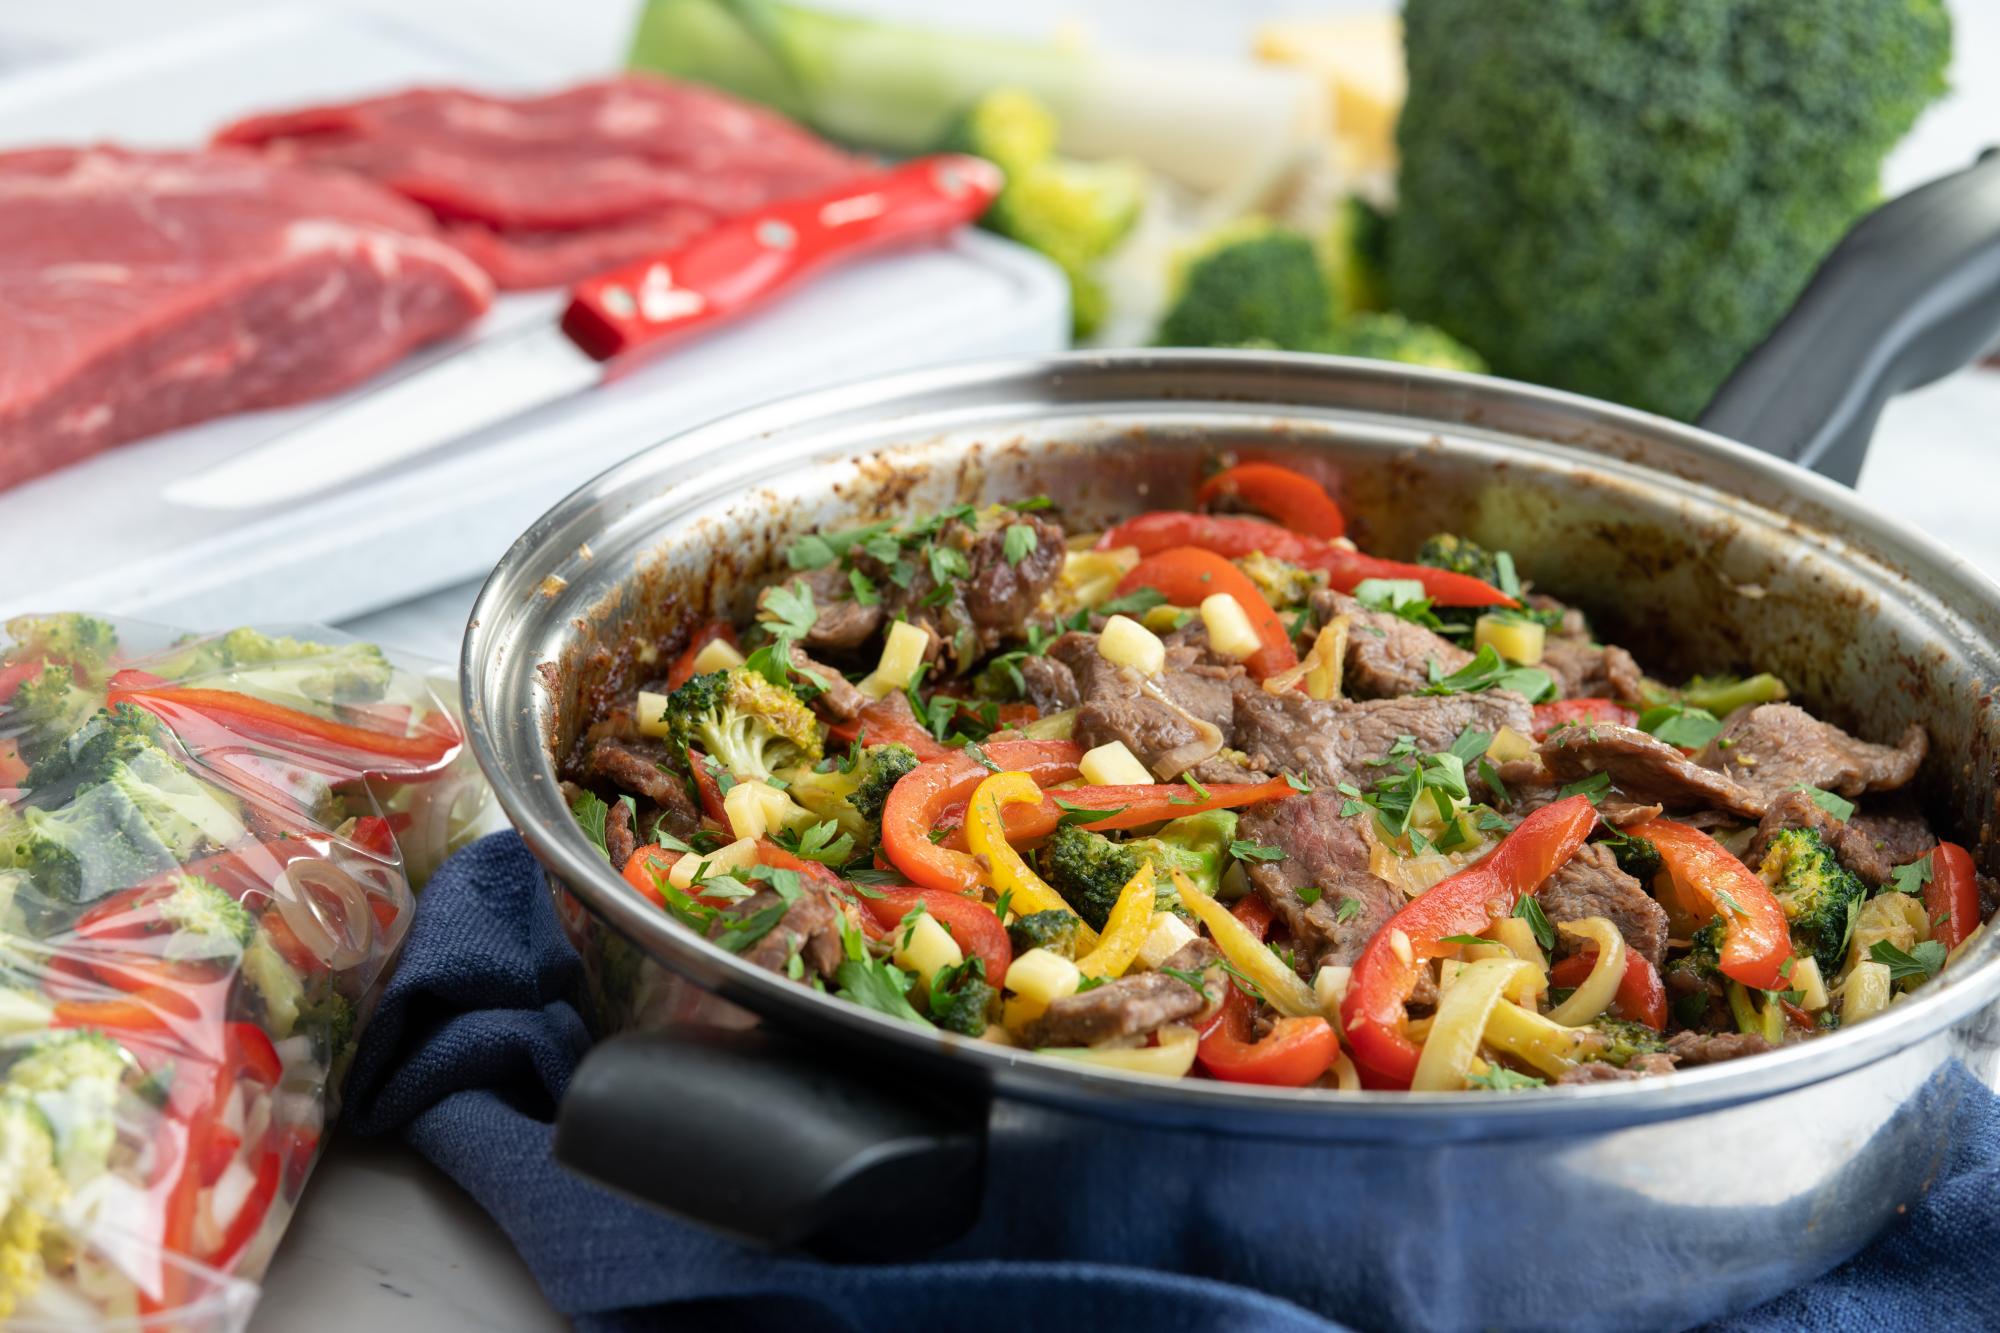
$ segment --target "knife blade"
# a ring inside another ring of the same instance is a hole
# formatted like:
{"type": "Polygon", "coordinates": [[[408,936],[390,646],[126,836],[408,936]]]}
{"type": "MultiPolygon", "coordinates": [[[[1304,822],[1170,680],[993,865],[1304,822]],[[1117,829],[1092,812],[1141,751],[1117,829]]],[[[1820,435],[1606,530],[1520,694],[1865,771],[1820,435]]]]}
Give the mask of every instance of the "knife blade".
{"type": "Polygon", "coordinates": [[[948,154],[917,159],[816,194],[770,205],[726,220],[685,246],[643,258],[577,284],[558,320],[485,339],[401,377],[235,457],[164,488],[168,502],[205,509],[238,510],[277,504],[372,473],[548,403],[578,394],[632,369],[680,340],[743,315],[824,268],[890,246],[939,238],[979,217],[1003,183],[999,169],[977,157],[948,154]]]}

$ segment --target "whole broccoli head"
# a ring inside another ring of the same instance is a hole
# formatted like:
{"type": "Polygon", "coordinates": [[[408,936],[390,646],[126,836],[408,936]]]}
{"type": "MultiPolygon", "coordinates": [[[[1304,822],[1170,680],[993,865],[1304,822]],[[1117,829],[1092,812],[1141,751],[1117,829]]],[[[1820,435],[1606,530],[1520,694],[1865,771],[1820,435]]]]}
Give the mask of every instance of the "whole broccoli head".
{"type": "Polygon", "coordinates": [[[833,820],[842,832],[852,835],[859,849],[879,844],[881,814],[892,787],[920,763],[912,749],[899,743],[866,747],[852,758],[852,764],[823,773],[804,765],[787,768],[782,775],[792,799],[822,820],[833,820]]]}
{"type": "Polygon", "coordinates": [[[1417,323],[1396,312],[1367,312],[1354,314],[1336,322],[1328,331],[1305,341],[1297,349],[1316,353],[1392,361],[1483,374],[1488,368],[1486,361],[1474,350],[1434,326],[1417,323]]]}
{"type": "Polygon", "coordinates": [[[1016,955],[1038,948],[1045,949],[1064,958],[1076,957],[1078,918],[1072,912],[1060,909],[1051,909],[1018,917],[1006,926],[1010,943],[1016,955]]]}
{"type": "Polygon", "coordinates": [[[674,742],[698,750],[721,765],[738,781],[769,781],[778,767],[816,763],[824,751],[818,720],[792,690],[773,683],[755,670],[742,666],[694,677],[668,697],[666,715],[674,742]]]}
{"type": "Polygon", "coordinates": [[[7,635],[18,645],[11,655],[17,659],[38,656],[68,664],[89,680],[103,679],[118,644],[116,632],[108,622],[74,612],[45,617],[24,616],[11,619],[4,626],[7,635]]]}
{"type": "Polygon", "coordinates": [[[930,983],[928,999],[928,1018],[939,1028],[975,1038],[984,1032],[994,1005],[999,997],[997,989],[987,981],[983,960],[974,956],[957,965],[940,969],[930,983]]]}
{"type": "Polygon", "coordinates": [[[1138,872],[1142,857],[1128,846],[1076,825],[1059,827],[1042,847],[1042,862],[1047,881],[1078,916],[1095,929],[1102,929],[1125,884],[1138,872]]]}
{"type": "Polygon", "coordinates": [[[1234,810],[1213,810],[1168,821],[1154,836],[1129,841],[1123,845],[1136,862],[1151,860],[1160,883],[1167,884],[1170,871],[1178,870],[1212,897],[1218,892],[1226,854],[1236,834],[1238,816],[1234,810]]]}
{"type": "Polygon", "coordinates": [[[1104,294],[1092,268],[1127,236],[1143,208],[1148,174],[1138,163],[1124,160],[1079,161],[1055,154],[1059,126],[1052,112],[1030,93],[1004,88],[988,92],[974,104],[947,139],[946,149],[973,153],[1001,166],[1007,181],[981,225],[1042,252],[1062,268],[1072,287],[1072,326],[1079,337],[1094,331],[1104,314],[1104,294]]]}
{"type": "Polygon", "coordinates": [[[1263,342],[1290,349],[1302,348],[1328,332],[1333,300],[1314,245],[1302,233],[1252,217],[1231,224],[1214,233],[1183,261],[1169,308],[1154,339],[1161,346],[1224,347],[1263,342]]]}
{"type": "Polygon", "coordinates": [[[1785,312],[1825,253],[1877,198],[1881,159],[1943,87],[1951,32],[1943,0],[1630,0],[1408,0],[1403,9],[1409,84],[1398,129],[1401,163],[1389,272],[1392,304],[1479,349],[1501,373],[1690,419],[1785,312]]]}
{"type": "Polygon", "coordinates": [[[1470,539],[1450,533],[1440,533],[1432,536],[1423,543],[1416,555],[1416,563],[1468,575],[1491,584],[1497,584],[1499,566],[1493,553],[1470,539]]]}
{"type": "Polygon", "coordinates": [[[236,684],[253,686],[259,692],[317,703],[377,701],[392,684],[394,669],[377,645],[366,643],[328,643],[266,634],[248,627],[186,643],[153,665],[156,673],[177,679],[225,673],[233,675],[236,684]]]}
{"type": "Polygon", "coordinates": [[[1841,966],[1852,914],[1869,895],[1866,884],[1840,864],[1817,832],[1807,829],[1786,829],[1771,840],[1759,868],[1760,877],[1769,885],[1785,912],[1796,952],[1816,958],[1824,976],[1833,977],[1841,966]]]}

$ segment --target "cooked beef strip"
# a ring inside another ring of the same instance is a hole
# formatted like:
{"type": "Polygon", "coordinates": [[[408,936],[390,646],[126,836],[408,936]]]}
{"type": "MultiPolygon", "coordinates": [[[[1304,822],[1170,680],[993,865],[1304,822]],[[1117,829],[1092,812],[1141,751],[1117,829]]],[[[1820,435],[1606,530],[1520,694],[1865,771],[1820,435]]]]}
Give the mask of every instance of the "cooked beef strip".
{"type": "Polygon", "coordinates": [[[1059,525],[1036,513],[1014,513],[992,530],[972,541],[968,556],[972,571],[963,586],[964,604],[986,650],[1024,637],[1024,628],[1045,592],[1054,584],[1065,562],[1065,533],[1059,525]],[[1036,533],[1036,545],[1015,564],[1005,558],[1006,529],[1025,525],[1036,533]]]}
{"type": "Polygon", "coordinates": [[[1552,777],[1565,784],[1605,771],[1622,796],[1641,804],[1657,802],[1668,809],[1718,808],[1751,818],[1760,817],[1768,804],[1763,796],[1721,774],[1692,762],[1678,749],[1638,729],[1602,723],[1577,723],[1555,728],[1542,743],[1537,751],[1552,777]]]}
{"type": "Polygon", "coordinates": [[[1145,1035],[1169,1023],[1195,1015],[1205,1006],[1200,992],[1180,979],[1156,972],[1130,974],[1087,991],[1055,999],[1040,1018],[1028,1025],[1021,1034],[1026,1045],[1033,1047],[1089,1046],[1117,1038],[1145,1035]]]}
{"type": "MultiPolygon", "coordinates": [[[[790,958],[796,953],[801,957],[810,976],[831,977],[845,957],[840,934],[841,910],[821,887],[802,881],[798,898],[771,929],[741,952],[741,957],[772,972],[784,974],[790,958]]],[[[729,907],[707,929],[710,938],[782,901],[775,891],[765,888],[729,907]]]]}
{"type": "Polygon", "coordinates": [[[802,647],[811,652],[824,652],[839,657],[853,655],[881,629],[885,616],[883,604],[864,606],[854,600],[851,582],[846,571],[837,564],[801,572],[775,586],[805,585],[812,595],[816,615],[813,627],[803,640],[802,647]]]}
{"type": "Polygon", "coordinates": [[[1302,974],[1309,977],[1323,964],[1350,964],[1377,929],[1402,905],[1402,895],[1368,870],[1370,849],[1364,814],[1342,818],[1340,811],[1346,799],[1330,787],[1250,808],[1238,821],[1238,838],[1285,850],[1284,860],[1246,863],[1246,878],[1292,934],[1302,974]],[[1316,900],[1306,904],[1299,891],[1311,887],[1321,890],[1316,900]],[[1340,919],[1343,901],[1355,902],[1348,920],[1340,919]]]}
{"type": "Polygon", "coordinates": [[[1081,702],[1073,731],[1076,741],[1087,749],[1119,740],[1163,781],[1178,776],[1180,770],[1166,772],[1159,766],[1163,756],[1198,739],[1201,733],[1183,712],[1218,726],[1227,745],[1233,712],[1232,682],[1244,678],[1240,665],[1221,666],[1202,661],[1199,651],[1183,643],[1168,649],[1166,667],[1151,685],[1171,703],[1151,695],[1141,674],[1103,658],[1095,635],[1070,631],[1049,645],[1049,656],[1069,671],[1081,702]]]}
{"type": "Polygon", "coordinates": [[[1587,1061],[1565,1070],[1555,1081],[1558,1085],[1587,1085],[1599,1083],[1630,1081],[1672,1072],[1675,1067],[1674,1058],[1666,1053],[1648,1053],[1633,1058],[1628,1066],[1622,1067],[1600,1061],[1587,1061]]]}
{"type": "Polygon", "coordinates": [[[1260,783],[1268,781],[1272,775],[1262,771],[1248,768],[1236,760],[1226,756],[1219,756],[1195,766],[1182,775],[1204,784],[1260,783]]]}
{"type": "Polygon", "coordinates": [[[790,659],[793,669],[817,683],[823,691],[812,700],[815,708],[837,720],[850,720],[857,716],[871,701],[840,672],[809,657],[801,646],[791,646],[790,659]]]}
{"type": "Polygon", "coordinates": [[[1403,735],[1411,736],[1421,752],[1445,751],[1468,728],[1491,733],[1505,725],[1526,732],[1532,711],[1523,697],[1508,690],[1446,696],[1416,696],[1358,702],[1314,700],[1295,691],[1276,696],[1247,680],[1236,684],[1232,742],[1254,768],[1270,772],[1294,772],[1331,787],[1347,780],[1366,788],[1378,774],[1365,761],[1385,755],[1403,735]]]}
{"type": "MultiPolygon", "coordinates": [[[[1666,912],[1633,877],[1620,870],[1610,847],[1600,843],[1587,843],[1535,892],[1550,922],[1558,923],[1599,916],[1610,920],[1632,948],[1656,967],[1663,961],[1669,930],[1666,912]]],[[[1580,947],[1572,938],[1558,931],[1558,952],[1568,954],[1580,947]]]]}
{"type": "Polygon", "coordinates": [[[1434,660],[1441,672],[1448,674],[1468,664],[1474,656],[1427,629],[1391,613],[1369,610],[1351,596],[1330,590],[1314,593],[1311,604],[1317,620],[1323,625],[1341,613],[1350,617],[1350,629],[1343,667],[1343,691],[1356,698],[1391,698],[1413,694],[1429,683],[1429,666],[1434,660]]]}
{"type": "MultiPolygon", "coordinates": [[[[699,825],[700,814],[679,778],[662,767],[670,758],[666,745],[651,739],[623,740],[607,736],[596,741],[586,754],[584,768],[587,775],[648,799],[661,810],[660,820],[674,835],[685,837],[699,825]]],[[[650,828],[653,821],[641,820],[641,827],[650,828]]]]}
{"type": "Polygon", "coordinates": [[[1771,1044],[1759,1035],[1736,1032],[1711,1034],[1689,1030],[1677,1033],[1667,1039],[1667,1053],[1685,1067],[1718,1063],[1761,1053],[1774,1049],[1771,1044]]]}
{"type": "Polygon", "coordinates": [[[628,861],[636,850],[637,840],[632,826],[633,810],[627,802],[620,800],[610,804],[605,826],[607,852],[612,868],[622,873],[628,861]]]}
{"type": "Polygon", "coordinates": [[[1912,723],[1894,748],[1862,741],[1790,704],[1765,704],[1733,713],[1721,732],[1700,755],[1700,762],[1758,793],[1766,803],[1785,790],[1802,783],[1851,797],[1872,791],[1888,791],[1904,786],[1914,777],[1928,750],[1928,735],[1920,724],[1912,723]]]}
{"type": "Polygon", "coordinates": [[[1589,641],[1593,638],[1587,618],[1582,611],[1546,594],[1529,592],[1524,600],[1530,608],[1539,611],[1559,611],[1563,614],[1560,624],[1548,630],[1550,637],[1589,641]]]}
{"type": "Polygon", "coordinates": [[[1868,809],[1857,811],[1848,822],[1850,828],[1868,841],[1869,845],[1892,865],[1906,864],[1938,845],[1939,839],[1927,820],[1906,796],[1887,798],[1887,803],[1879,805],[1871,801],[1868,809]]]}
{"type": "Polygon", "coordinates": [[[1081,701],[1076,678],[1067,665],[1045,654],[1024,657],[1018,664],[1029,701],[1045,716],[1077,707],[1081,701]]]}
{"type": "Polygon", "coordinates": [[[1220,962],[1222,958],[1221,950],[1206,937],[1197,937],[1166,958],[1158,970],[1162,971],[1173,970],[1191,973],[1199,973],[1220,962]]]}
{"type": "Polygon", "coordinates": [[[1676,1014],[1680,1011],[1680,1001],[1689,996],[1701,996],[1706,1004],[1705,1014],[1721,1016],[1727,1022],[1724,986],[1715,974],[1703,975],[1689,968],[1670,966],[1662,971],[1662,978],[1669,997],[1670,1011],[1676,1014]]]}
{"type": "MultiPolygon", "coordinates": [[[[1894,865],[1901,864],[1861,826],[1859,814],[1852,822],[1842,822],[1818,805],[1808,792],[1787,789],[1773,799],[1744,855],[1744,863],[1754,869],[1760,866],[1772,840],[1783,830],[1801,828],[1818,833],[1842,865],[1873,887],[1887,883],[1894,865]]],[[[1906,860],[1922,854],[1922,848],[1901,859],[1906,860]]]]}
{"type": "Polygon", "coordinates": [[[1565,698],[1611,698],[1627,704],[1637,704],[1641,698],[1642,672],[1629,652],[1615,646],[1597,646],[1586,639],[1552,635],[1546,640],[1543,658],[1539,665],[1553,677],[1565,698]]]}

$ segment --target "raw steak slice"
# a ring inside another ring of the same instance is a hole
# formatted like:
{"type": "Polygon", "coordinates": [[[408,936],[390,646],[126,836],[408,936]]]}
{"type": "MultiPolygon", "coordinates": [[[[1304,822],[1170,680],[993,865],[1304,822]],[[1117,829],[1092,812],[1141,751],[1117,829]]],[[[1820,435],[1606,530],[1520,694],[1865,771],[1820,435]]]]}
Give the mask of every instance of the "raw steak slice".
{"type": "Polygon", "coordinates": [[[109,148],[59,148],[0,154],[0,487],[13,485],[120,443],[228,413],[301,401],[352,385],[420,344],[461,327],[488,308],[493,288],[483,272],[438,238],[427,215],[364,180],[270,162],[241,152],[138,153],[109,148]]]}
{"type": "Polygon", "coordinates": [[[316,107],[242,120],[219,131],[216,142],[257,148],[281,160],[336,166],[363,174],[433,211],[465,249],[507,287],[550,285],[580,278],[669,244],[681,243],[719,219],[775,200],[821,189],[855,174],[865,165],[770,111],[700,86],[634,74],[537,97],[502,98],[462,90],[418,89],[349,104],[316,107]]]}

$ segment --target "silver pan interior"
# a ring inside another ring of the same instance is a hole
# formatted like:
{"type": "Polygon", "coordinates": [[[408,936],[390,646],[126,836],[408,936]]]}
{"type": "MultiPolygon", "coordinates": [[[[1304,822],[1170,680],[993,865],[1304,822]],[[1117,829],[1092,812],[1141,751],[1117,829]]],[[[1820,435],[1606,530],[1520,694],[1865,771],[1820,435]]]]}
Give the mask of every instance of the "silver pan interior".
{"type": "Polygon", "coordinates": [[[1073,528],[1188,502],[1204,461],[1221,452],[1285,460],[1333,481],[1365,550],[1406,556],[1427,533],[1452,529],[1515,552],[1524,577],[1589,611],[1604,637],[1631,646],[1654,673],[1754,667],[1779,671],[1812,710],[1870,738],[1893,738],[1910,719],[1929,726],[1934,750],[1920,782],[1929,808],[1993,870],[2000,589],[1926,537],[1871,513],[1846,490],[1748,449],[1673,423],[1527,385],[1376,363],[1252,353],[1138,353],[939,369],[808,395],[703,426],[642,452],[563,501],[518,541],[480,596],[463,664],[473,743],[507,809],[544,863],[598,919],[682,976],[790,1029],[934,1075],[972,1077],[1030,1101],[1166,1123],[1197,1123],[1224,1109],[1282,1137],[1447,1139],[1634,1124],[1810,1085],[1972,1026],[2000,991],[1993,933],[1937,983],[1873,1022],[1769,1056],[1643,1082],[1485,1098],[1383,1094],[1338,1096],[1101,1074],[909,1027],[780,979],[686,934],[634,897],[572,823],[558,790],[557,767],[597,700],[631,687],[700,620],[745,611],[760,576],[779,567],[790,535],[902,510],[1047,492],[1073,528]]]}

